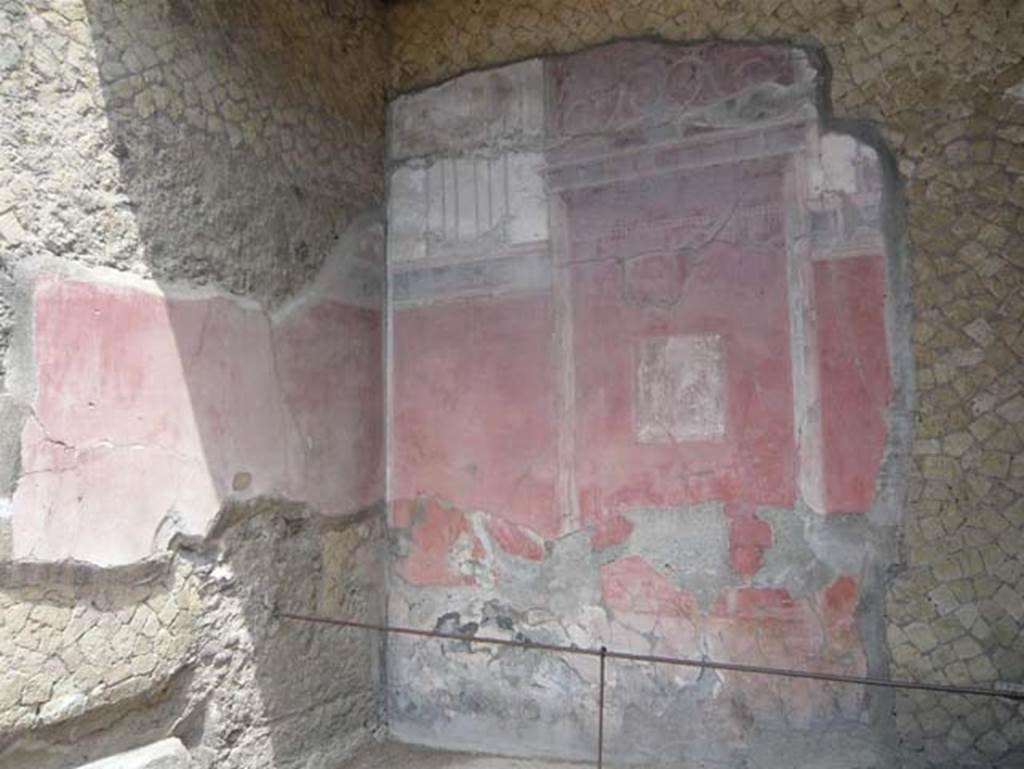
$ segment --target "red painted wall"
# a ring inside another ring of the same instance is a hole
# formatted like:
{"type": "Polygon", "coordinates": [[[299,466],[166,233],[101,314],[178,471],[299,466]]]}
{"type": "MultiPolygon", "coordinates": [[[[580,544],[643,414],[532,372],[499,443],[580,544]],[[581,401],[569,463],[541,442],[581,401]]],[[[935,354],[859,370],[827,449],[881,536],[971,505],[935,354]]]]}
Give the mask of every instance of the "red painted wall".
{"type": "Polygon", "coordinates": [[[23,557],[52,558],[72,557],[103,563],[125,563],[151,554],[162,523],[200,535],[226,499],[268,494],[303,501],[328,514],[351,513],[382,497],[382,356],[380,311],[324,299],[299,305],[276,322],[259,309],[226,298],[168,299],[151,288],[42,275],[33,290],[35,390],[34,413],[23,430],[22,471],[14,499],[15,549],[23,557]]]}
{"type": "Polygon", "coordinates": [[[625,183],[570,196],[571,269],[574,315],[576,406],[576,478],[583,524],[594,528],[597,545],[615,544],[627,531],[613,520],[628,509],[671,506],[709,500],[727,501],[732,512],[748,512],[757,504],[792,505],[794,494],[794,433],[785,258],[779,197],[783,178],[778,164],[719,170],[654,182],[625,183]],[[712,340],[718,357],[714,384],[695,382],[663,394],[671,401],[657,413],[645,413],[642,392],[699,366],[691,340],[712,340]],[[680,358],[643,366],[650,345],[677,339],[680,358]],[[711,398],[719,400],[715,415],[685,413],[711,398]],[[676,424],[658,428],[657,417],[676,424]]]}
{"type": "MultiPolygon", "coordinates": [[[[455,611],[473,615],[484,601],[520,610],[502,580],[539,574],[537,591],[562,591],[560,601],[538,597],[537,606],[559,609],[548,630],[596,646],[858,674],[867,666],[855,619],[862,597],[861,575],[835,565],[804,538],[820,516],[871,511],[886,443],[891,387],[886,326],[887,276],[877,210],[881,200],[876,155],[850,139],[822,134],[807,108],[770,120],[759,114],[716,123],[723,113],[701,111],[731,98],[730,110],[765,84],[764,96],[807,76],[791,50],[711,45],[684,48],[630,42],[544,63],[547,144],[541,182],[506,191],[505,209],[521,212],[543,187],[548,203],[547,237],[529,244],[503,242],[500,227],[452,240],[430,217],[448,223],[453,198],[460,210],[494,205],[493,185],[478,199],[479,175],[451,176],[448,144],[437,154],[415,201],[425,222],[403,221],[401,260],[392,266],[404,290],[393,310],[392,523],[401,546],[394,570],[403,619],[455,611]],[[565,541],[586,543],[565,562],[558,561],[565,541]],[[676,541],[690,543],[691,564],[671,549],[676,541]],[[508,266],[517,259],[532,270],[528,281],[508,266]]],[[[805,725],[836,705],[845,717],[859,717],[860,692],[728,673],[720,678],[737,711],[805,725]]],[[[474,85],[459,142],[478,129],[490,172],[501,166],[504,147],[495,137],[523,115],[496,113],[492,123],[473,124],[489,104],[474,85]]],[[[492,74],[506,91],[533,81],[526,62],[492,74]]],[[[430,91],[414,96],[417,111],[429,108],[430,91]]],[[[444,86],[444,99],[455,99],[457,81],[444,86]]]]}
{"type": "Polygon", "coordinates": [[[558,534],[561,523],[555,503],[555,464],[553,312],[550,296],[534,294],[496,298],[470,299],[396,311],[394,318],[393,499],[404,500],[435,496],[459,508],[492,511],[508,522],[526,527],[546,538],[558,534]]]}
{"type": "Polygon", "coordinates": [[[828,510],[832,512],[858,512],[869,509],[874,495],[874,483],[882,458],[886,436],[886,407],[892,397],[883,310],[886,298],[884,261],[881,256],[867,256],[833,261],[821,261],[814,264],[814,288],[818,319],[818,346],[821,362],[821,391],[825,481],[828,510]]]}

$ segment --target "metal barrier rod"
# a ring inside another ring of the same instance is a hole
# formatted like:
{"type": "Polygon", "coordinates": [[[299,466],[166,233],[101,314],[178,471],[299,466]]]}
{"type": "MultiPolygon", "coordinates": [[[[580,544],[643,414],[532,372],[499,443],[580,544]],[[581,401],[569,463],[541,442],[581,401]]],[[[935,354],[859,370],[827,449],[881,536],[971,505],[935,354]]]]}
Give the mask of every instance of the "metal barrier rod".
{"type": "Polygon", "coordinates": [[[598,740],[597,763],[597,769],[602,769],[603,763],[603,742],[604,720],[605,681],[607,650],[603,645],[600,650],[599,691],[598,718],[598,740]]]}
{"type": "Polygon", "coordinates": [[[604,658],[754,674],[899,689],[931,691],[945,693],[994,697],[1024,701],[1024,691],[1004,691],[996,689],[865,677],[833,673],[827,673],[714,661],[706,659],[692,659],[640,654],[604,649],[592,649],[529,641],[522,641],[486,636],[474,636],[363,622],[310,615],[280,612],[277,616],[288,619],[428,638],[505,646],[604,658]]]}

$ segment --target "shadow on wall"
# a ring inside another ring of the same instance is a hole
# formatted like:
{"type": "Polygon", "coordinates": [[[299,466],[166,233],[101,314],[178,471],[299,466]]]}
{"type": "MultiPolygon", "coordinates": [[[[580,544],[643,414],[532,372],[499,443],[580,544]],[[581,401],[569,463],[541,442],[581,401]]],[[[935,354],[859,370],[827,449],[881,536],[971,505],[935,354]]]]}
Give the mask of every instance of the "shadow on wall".
{"type": "Polygon", "coordinates": [[[125,3],[102,0],[85,0],[113,153],[119,162],[122,190],[132,211],[145,264],[158,279],[216,285],[276,307],[312,280],[355,213],[379,203],[382,189],[380,148],[383,140],[381,21],[372,4],[357,0],[283,4],[260,0],[135,0],[125,3]]]}
{"type": "MultiPolygon", "coordinates": [[[[117,593],[117,565],[136,563],[176,542],[192,543],[173,560],[188,589],[175,583],[168,602],[195,593],[190,625],[172,633],[188,642],[168,672],[137,669],[150,643],[171,625],[148,628],[138,600],[104,610],[76,586],[50,618],[50,598],[0,586],[6,601],[26,613],[24,631],[35,634],[95,610],[113,617],[75,637],[93,644],[99,682],[81,679],[75,639],[67,659],[39,649],[2,691],[26,712],[2,731],[57,767],[77,762],[92,743],[92,757],[174,731],[213,766],[283,766],[331,761],[376,724],[375,659],[366,639],[339,640],[332,630],[280,626],[269,615],[279,605],[378,617],[381,582],[360,572],[378,564],[379,525],[373,515],[383,495],[381,326],[383,223],[379,213],[383,130],[382,20],[372,1],[299,4],[174,0],[86,1],[25,17],[34,70],[46,59],[59,81],[55,123],[69,139],[58,171],[48,159],[26,219],[25,243],[13,262],[21,300],[9,385],[21,431],[12,508],[14,563],[73,559],[116,571],[106,595],[117,593]],[[60,56],[88,62],[78,80],[60,80],[60,56]],[[237,518],[202,542],[218,515],[237,518]],[[83,736],[103,727],[110,733],[90,744],[83,736]],[[34,665],[50,666],[32,689],[34,665]],[[120,690],[112,669],[132,684],[120,690]]],[[[24,754],[0,753],[0,765],[24,765],[24,754]]],[[[46,109],[41,96],[29,108],[46,109]]]]}
{"type": "MultiPolygon", "coordinates": [[[[80,84],[79,102],[94,102],[104,114],[84,106],[102,159],[117,158],[116,169],[98,167],[81,192],[62,188],[41,196],[35,229],[49,258],[25,260],[22,290],[29,294],[19,330],[17,389],[33,412],[22,433],[20,481],[14,503],[14,555],[47,559],[74,557],[101,564],[127,562],[159,549],[175,531],[201,534],[223,502],[269,494],[307,502],[326,514],[349,514],[381,499],[382,408],[380,323],[383,221],[374,213],[380,194],[379,150],[383,128],[381,70],[374,68],[380,22],[369,4],[351,3],[302,8],[263,2],[230,3],[151,0],[118,3],[89,0],[80,11],[91,37],[95,83],[80,84]],[[67,208],[67,227],[47,207],[67,208]],[[346,72],[345,63],[358,60],[358,72],[346,72]]],[[[69,22],[68,36],[79,35],[83,25],[69,22]]]]}

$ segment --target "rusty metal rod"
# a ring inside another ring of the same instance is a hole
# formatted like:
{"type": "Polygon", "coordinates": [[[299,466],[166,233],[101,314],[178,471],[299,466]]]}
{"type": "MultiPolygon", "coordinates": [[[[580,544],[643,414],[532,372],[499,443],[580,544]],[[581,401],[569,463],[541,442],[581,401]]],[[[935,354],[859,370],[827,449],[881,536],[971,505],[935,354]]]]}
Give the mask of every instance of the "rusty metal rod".
{"type": "Polygon", "coordinates": [[[600,650],[599,686],[598,731],[597,769],[602,769],[603,765],[603,743],[604,723],[605,681],[607,650],[603,645],[600,650]]]}
{"type": "Polygon", "coordinates": [[[994,697],[1024,701],[1024,691],[1004,691],[988,688],[865,677],[834,673],[826,673],[716,661],[705,659],[693,659],[641,654],[603,649],[592,649],[529,641],[522,641],[486,636],[470,636],[452,633],[346,620],[310,615],[281,612],[277,616],[288,619],[428,638],[487,644],[586,656],[652,663],[762,675],[899,689],[931,691],[943,693],[994,697]]]}

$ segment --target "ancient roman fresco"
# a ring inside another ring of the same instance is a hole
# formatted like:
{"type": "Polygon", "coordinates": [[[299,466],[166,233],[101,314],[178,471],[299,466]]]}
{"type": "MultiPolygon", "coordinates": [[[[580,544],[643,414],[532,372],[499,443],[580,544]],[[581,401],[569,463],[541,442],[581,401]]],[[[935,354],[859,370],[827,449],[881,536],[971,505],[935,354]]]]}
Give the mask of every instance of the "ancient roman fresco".
{"type": "MultiPolygon", "coordinates": [[[[851,137],[824,130],[815,100],[816,71],[802,51],[785,47],[631,42],[471,74],[395,101],[391,108],[389,274],[391,288],[390,516],[396,545],[390,605],[392,622],[591,646],[864,675],[872,649],[861,627],[880,611],[879,598],[864,591],[885,559],[865,544],[861,558],[851,555],[850,536],[868,541],[873,522],[897,518],[881,467],[895,447],[890,437],[892,316],[883,222],[881,165],[875,150],[851,137]]],[[[592,662],[395,642],[389,677],[396,733],[412,739],[487,747],[584,757],[593,745],[592,662]]],[[[680,734],[693,736],[690,755],[708,740],[742,741],[748,731],[863,719],[867,707],[862,690],[739,675],[662,671],[626,666],[610,694],[611,734],[623,751],[641,741],[658,757],[677,757],[680,734]],[[637,719],[631,708],[639,696],[651,708],[652,719],[637,719]],[[656,726],[658,714],[674,713],[687,723],[656,726]]]]}
{"type": "Polygon", "coordinates": [[[347,232],[314,283],[274,314],[255,303],[212,292],[164,290],[157,282],[88,269],[71,276],[46,269],[31,277],[32,352],[24,367],[32,371],[31,415],[21,431],[20,478],[11,504],[15,557],[39,560],[75,559],[102,565],[132,563],[162,550],[173,535],[203,536],[223,506],[262,497],[294,498],[327,515],[351,514],[379,502],[382,495],[383,389],[381,320],[383,225],[365,216],[347,232]]]}

